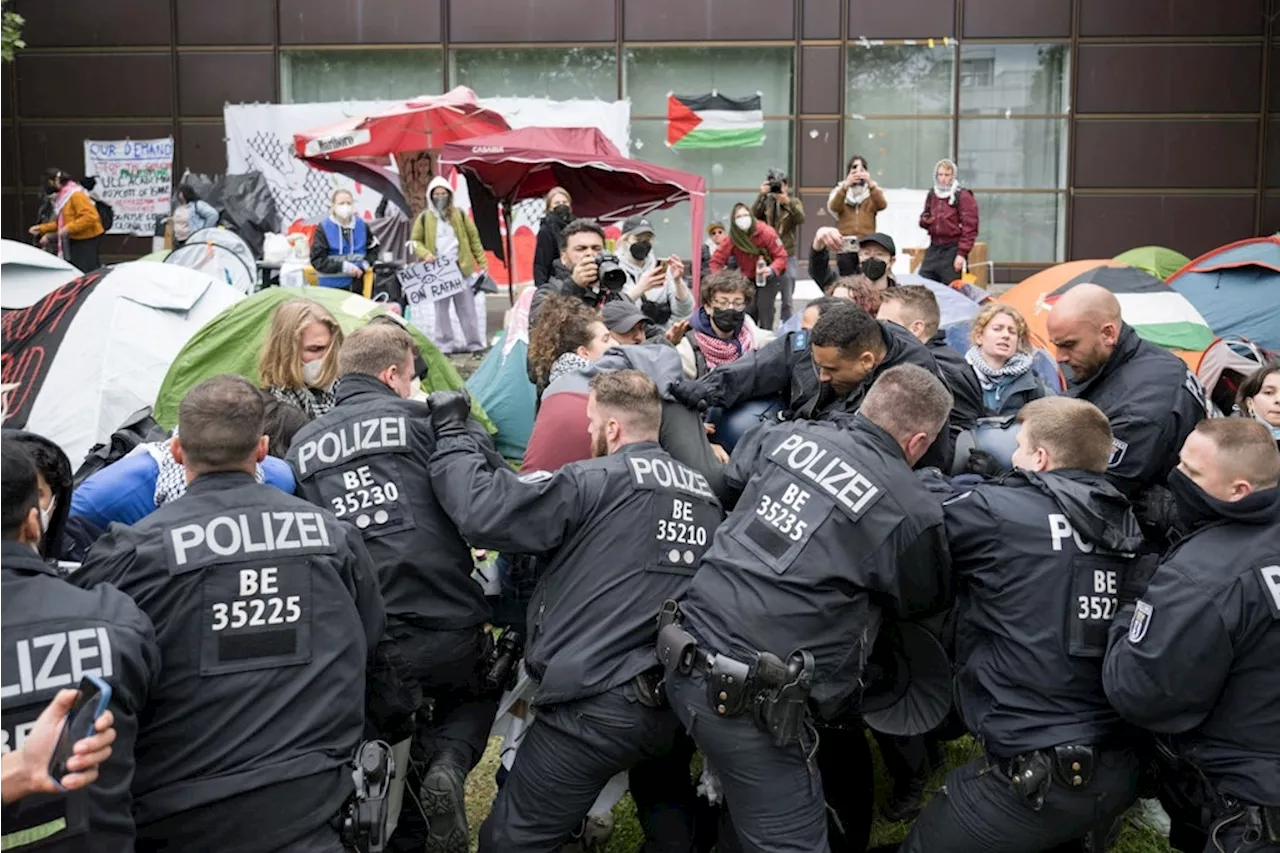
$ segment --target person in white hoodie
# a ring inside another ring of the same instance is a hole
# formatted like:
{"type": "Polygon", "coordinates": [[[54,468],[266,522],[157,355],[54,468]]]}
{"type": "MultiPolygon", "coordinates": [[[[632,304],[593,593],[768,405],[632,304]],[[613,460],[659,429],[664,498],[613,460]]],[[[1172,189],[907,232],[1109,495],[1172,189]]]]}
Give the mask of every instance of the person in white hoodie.
{"type": "Polygon", "coordinates": [[[453,194],[449,182],[437,175],[429,183],[427,193],[428,204],[415,220],[411,233],[410,246],[418,260],[433,262],[439,258],[449,258],[456,262],[466,284],[459,292],[435,302],[435,331],[434,342],[443,353],[480,351],[484,349],[484,342],[475,308],[475,296],[471,286],[478,274],[486,270],[486,256],[473,220],[453,206],[453,194]],[[458,349],[453,338],[451,308],[457,315],[465,340],[463,348],[458,349]]]}
{"type": "Polygon", "coordinates": [[[624,295],[638,304],[645,316],[653,323],[665,329],[676,322],[690,318],[693,308],[692,293],[683,278],[684,267],[682,262],[675,254],[660,262],[653,252],[654,229],[644,216],[635,215],[626,219],[622,226],[622,232],[615,249],[621,267],[628,277],[628,283],[624,290],[624,295]]]}

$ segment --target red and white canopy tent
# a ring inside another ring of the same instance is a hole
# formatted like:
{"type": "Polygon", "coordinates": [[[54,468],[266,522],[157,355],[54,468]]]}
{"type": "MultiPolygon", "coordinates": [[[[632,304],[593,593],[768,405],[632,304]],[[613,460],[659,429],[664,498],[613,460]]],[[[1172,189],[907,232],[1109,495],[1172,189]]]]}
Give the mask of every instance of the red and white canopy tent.
{"type": "MultiPolygon", "coordinates": [[[[441,151],[438,163],[458,169],[467,178],[473,214],[484,238],[486,230],[496,237],[496,211],[500,204],[507,222],[511,222],[511,205],[519,200],[540,197],[556,186],[564,187],[573,197],[575,215],[609,221],[666,208],[687,200],[691,205],[693,287],[696,299],[700,284],[701,236],[706,192],[705,181],[700,176],[627,158],[596,128],[549,128],[531,127],[448,143],[441,151]]],[[[511,260],[511,228],[507,230],[507,259],[511,260]]]]}

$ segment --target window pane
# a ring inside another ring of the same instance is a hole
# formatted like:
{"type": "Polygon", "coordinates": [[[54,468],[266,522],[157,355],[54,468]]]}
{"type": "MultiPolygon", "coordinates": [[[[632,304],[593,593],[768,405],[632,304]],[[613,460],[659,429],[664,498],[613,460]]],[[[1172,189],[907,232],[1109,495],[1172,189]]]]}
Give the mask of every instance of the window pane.
{"type": "Polygon", "coordinates": [[[666,116],[668,93],[687,94],[702,94],[717,90],[728,97],[741,98],[760,92],[764,114],[790,114],[792,109],[794,49],[788,48],[699,48],[630,48],[625,51],[624,94],[632,100],[632,116],[666,116]]]}
{"type": "MultiPolygon", "coordinates": [[[[952,123],[950,119],[885,119],[881,120],[853,120],[846,122],[846,161],[856,154],[866,158],[872,175],[876,182],[886,188],[926,188],[932,186],[934,167],[938,160],[951,157],[951,141],[952,123]]],[[[842,178],[842,174],[832,176],[832,185],[842,178]]]]}
{"type": "Polygon", "coordinates": [[[617,98],[617,58],[613,48],[580,48],[539,48],[477,49],[455,50],[450,52],[450,77],[452,85],[467,85],[481,97],[549,97],[558,99],[595,98],[613,101],[617,98]]]}
{"type": "Polygon", "coordinates": [[[988,257],[997,263],[1018,262],[1061,262],[1064,258],[1065,224],[1065,195],[1061,193],[979,193],[977,197],[980,221],[979,240],[988,242],[988,257]]]}
{"type": "Polygon", "coordinates": [[[939,45],[931,48],[925,45],[850,47],[846,81],[848,114],[858,116],[891,115],[948,115],[952,113],[953,89],[954,47],[939,45]]]}
{"type": "Polygon", "coordinates": [[[637,159],[701,175],[707,182],[708,189],[751,190],[751,202],[769,168],[780,168],[790,175],[792,158],[792,122],[788,120],[765,120],[764,143],[761,147],[679,150],[666,147],[666,120],[634,120],[631,126],[631,156],[637,159]]]}
{"type": "Polygon", "coordinates": [[[442,93],[442,53],[437,50],[333,50],[323,51],[304,50],[281,52],[281,78],[282,100],[286,103],[307,103],[346,100],[391,100],[406,99],[421,95],[433,95],[442,93]]]}
{"type": "Polygon", "coordinates": [[[1028,45],[1023,44],[979,45],[965,44],[961,49],[960,82],[960,111],[965,114],[1065,114],[1068,110],[1068,46],[1060,44],[1028,45]]]}
{"type": "Polygon", "coordinates": [[[982,188],[1057,189],[1066,187],[1066,150],[1067,128],[1065,119],[998,119],[961,119],[959,129],[959,157],[960,181],[967,186],[982,188]]]}

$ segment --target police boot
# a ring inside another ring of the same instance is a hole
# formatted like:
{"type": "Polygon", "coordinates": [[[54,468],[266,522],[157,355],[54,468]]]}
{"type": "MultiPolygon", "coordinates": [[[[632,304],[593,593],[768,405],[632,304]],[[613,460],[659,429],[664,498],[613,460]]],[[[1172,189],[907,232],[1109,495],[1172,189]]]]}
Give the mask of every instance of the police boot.
{"type": "Polygon", "coordinates": [[[465,760],[448,750],[443,750],[433,758],[424,776],[420,791],[420,800],[428,825],[428,833],[425,847],[426,853],[468,853],[470,841],[465,805],[465,781],[469,769],[465,760]]]}
{"type": "Polygon", "coordinates": [[[884,804],[882,810],[882,815],[885,820],[891,822],[911,821],[917,817],[922,809],[924,791],[927,781],[927,777],[916,777],[903,784],[895,784],[893,793],[884,804]]]}

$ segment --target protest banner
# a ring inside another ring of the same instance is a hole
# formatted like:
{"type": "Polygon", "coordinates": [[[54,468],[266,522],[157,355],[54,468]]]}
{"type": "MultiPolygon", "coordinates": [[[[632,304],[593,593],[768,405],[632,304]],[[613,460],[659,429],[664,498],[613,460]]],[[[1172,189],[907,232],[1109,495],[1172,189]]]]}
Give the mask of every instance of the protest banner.
{"type": "Polygon", "coordinates": [[[174,145],[172,137],[146,140],[84,141],[85,175],[97,177],[96,196],[113,207],[114,219],[110,233],[152,236],[155,230],[155,217],[169,215],[173,181],[172,172],[174,145]]]}
{"type": "Polygon", "coordinates": [[[466,283],[456,261],[449,258],[439,258],[431,262],[422,261],[406,267],[397,274],[402,290],[404,300],[412,305],[422,302],[435,302],[451,297],[465,289],[466,283]]]}

